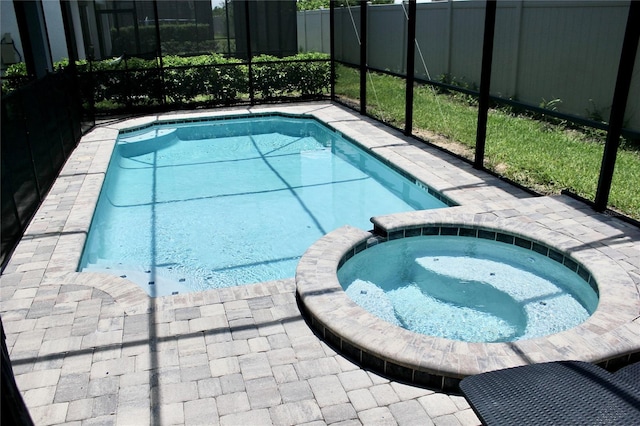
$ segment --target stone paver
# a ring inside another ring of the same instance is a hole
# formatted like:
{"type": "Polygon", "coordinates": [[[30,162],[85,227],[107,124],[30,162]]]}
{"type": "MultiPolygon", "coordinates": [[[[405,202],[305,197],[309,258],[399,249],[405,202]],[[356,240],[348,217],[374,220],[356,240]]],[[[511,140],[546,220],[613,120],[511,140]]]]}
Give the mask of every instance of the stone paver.
{"type": "MultiPolygon", "coordinates": [[[[364,370],[319,339],[299,313],[293,279],[151,299],[135,285],[123,279],[100,274],[75,272],[117,131],[118,123],[94,129],[83,138],[18,245],[0,280],[0,310],[16,379],[35,424],[104,424],[317,425],[328,424],[353,425],[478,425],[478,420],[464,398],[449,393],[407,385],[364,370]]],[[[564,196],[532,199],[492,177],[487,177],[433,149],[412,156],[403,144],[393,148],[390,140],[401,136],[365,122],[352,113],[326,103],[275,107],[289,113],[314,113],[353,138],[369,140],[374,149],[398,163],[412,162],[425,168],[418,177],[425,182],[435,182],[443,192],[465,205],[478,205],[473,212],[494,211],[505,217],[521,216],[604,247],[640,285],[639,232],[615,218],[597,214],[564,196]],[[480,195],[475,185],[485,182],[480,195]]],[[[169,114],[168,118],[229,114],[228,110],[169,114]]],[[[271,110],[269,106],[236,109],[242,113],[271,110]]],[[[140,123],[150,122],[154,117],[134,119],[140,123]]],[[[627,345],[625,335],[618,340],[627,345]]]]}

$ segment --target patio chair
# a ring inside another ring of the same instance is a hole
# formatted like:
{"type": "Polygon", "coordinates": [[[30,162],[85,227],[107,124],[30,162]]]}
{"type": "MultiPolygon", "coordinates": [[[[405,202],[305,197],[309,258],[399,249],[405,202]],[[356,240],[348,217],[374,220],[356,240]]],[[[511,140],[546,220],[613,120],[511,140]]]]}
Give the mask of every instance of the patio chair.
{"type": "Polygon", "coordinates": [[[483,424],[489,425],[640,425],[640,362],[626,366],[614,374],[593,364],[579,361],[559,361],[517,367],[488,372],[464,378],[460,383],[460,389],[483,424]]]}

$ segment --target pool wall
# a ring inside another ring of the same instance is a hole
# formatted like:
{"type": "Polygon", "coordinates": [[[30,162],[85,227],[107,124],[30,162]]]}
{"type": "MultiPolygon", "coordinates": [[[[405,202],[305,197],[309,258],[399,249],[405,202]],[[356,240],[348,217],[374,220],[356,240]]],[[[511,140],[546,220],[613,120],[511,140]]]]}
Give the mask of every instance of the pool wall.
{"type": "Polygon", "coordinates": [[[638,316],[635,285],[620,265],[594,247],[589,247],[570,237],[517,219],[505,219],[482,213],[463,213],[464,206],[445,210],[412,212],[373,218],[375,232],[366,232],[350,227],[341,228],[322,238],[305,253],[298,266],[296,280],[299,302],[305,315],[315,331],[340,352],[364,367],[398,380],[426,387],[455,391],[460,380],[468,375],[535,362],[575,359],[598,363],[627,359],[638,350],[633,341],[615,345],[609,344],[617,329],[624,328],[638,316]],[[584,323],[563,332],[533,339],[501,343],[472,343],[416,334],[382,320],[355,304],[344,292],[337,278],[337,271],[342,264],[356,254],[383,241],[420,235],[433,235],[437,233],[494,239],[540,252],[579,274],[599,292],[599,303],[595,313],[584,323]]]}

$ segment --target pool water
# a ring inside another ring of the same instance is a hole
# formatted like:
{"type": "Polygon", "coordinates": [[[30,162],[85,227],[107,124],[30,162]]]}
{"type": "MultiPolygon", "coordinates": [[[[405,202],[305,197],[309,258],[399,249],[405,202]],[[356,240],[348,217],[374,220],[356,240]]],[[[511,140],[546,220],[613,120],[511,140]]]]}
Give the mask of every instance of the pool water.
{"type": "Polygon", "coordinates": [[[203,290],[293,277],[298,260],[311,244],[328,232],[345,224],[370,229],[369,217],[396,212],[445,207],[444,203],[427,192],[422,185],[408,179],[313,119],[274,116],[254,117],[198,123],[175,123],[123,134],[118,139],[96,209],[79,269],[83,271],[108,272],[134,281],[153,296],[203,290]]]}
{"type": "Polygon", "coordinates": [[[539,337],[569,329],[585,321],[597,309],[598,297],[594,289],[577,274],[561,264],[539,253],[510,244],[470,237],[442,236],[404,238],[382,243],[367,249],[347,261],[338,271],[338,278],[347,295],[359,305],[384,320],[417,333],[470,342],[502,342],[539,337]]]}

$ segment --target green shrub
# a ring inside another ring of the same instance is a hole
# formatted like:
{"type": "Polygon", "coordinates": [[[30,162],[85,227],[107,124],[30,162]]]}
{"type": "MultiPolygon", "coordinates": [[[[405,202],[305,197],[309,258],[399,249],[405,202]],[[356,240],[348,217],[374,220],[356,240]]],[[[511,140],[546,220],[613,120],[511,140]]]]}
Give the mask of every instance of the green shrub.
{"type": "Polygon", "coordinates": [[[293,62],[288,64],[289,70],[289,78],[296,88],[295,90],[299,92],[304,96],[314,96],[322,94],[330,89],[330,74],[331,66],[327,60],[327,54],[310,52],[312,53],[303,53],[293,56],[287,59],[294,60],[325,60],[321,62],[293,62]]]}
{"type": "Polygon", "coordinates": [[[281,58],[265,55],[261,55],[254,58],[253,72],[254,76],[254,89],[257,95],[267,99],[282,96],[300,96],[307,97],[320,95],[330,89],[330,63],[326,54],[318,53],[303,53],[281,59],[281,58]],[[323,62],[309,62],[318,60],[323,62]]]}
{"type": "Polygon", "coordinates": [[[6,70],[2,80],[2,95],[6,95],[22,85],[27,81],[27,76],[26,65],[23,61],[22,63],[13,64],[9,66],[6,70]]]}
{"type": "Polygon", "coordinates": [[[285,95],[288,91],[288,79],[286,63],[277,63],[283,61],[280,58],[267,55],[260,55],[253,58],[253,65],[252,69],[253,75],[253,87],[257,96],[267,99],[285,95]]]}
{"type": "MultiPolygon", "coordinates": [[[[150,60],[132,57],[123,57],[91,62],[83,60],[76,63],[80,76],[80,87],[87,104],[93,103],[98,111],[111,111],[115,109],[139,105],[154,105],[162,102],[186,104],[193,103],[228,104],[239,100],[249,92],[248,81],[248,65],[239,60],[226,58],[218,53],[198,56],[186,57],[169,55],[162,58],[162,68],[158,59],[150,60]]],[[[265,99],[287,96],[312,97],[326,93],[330,86],[330,67],[327,54],[305,53],[285,58],[263,55],[253,58],[253,89],[256,96],[265,99]]],[[[7,74],[16,78],[26,76],[25,64],[16,64],[7,69],[7,74]]],[[[18,80],[11,79],[6,82],[7,90],[20,86],[18,80]]],[[[61,68],[68,65],[68,60],[57,62],[56,67],[61,68]]]]}
{"type": "Polygon", "coordinates": [[[241,61],[234,59],[228,59],[216,54],[188,58],[176,56],[168,56],[163,58],[165,90],[165,94],[171,102],[190,102],[203,95],[216,102],[229,102],[237,98],[239,94],[247,91],[248,70],[246,66],[238,65],[241,61]]]}

